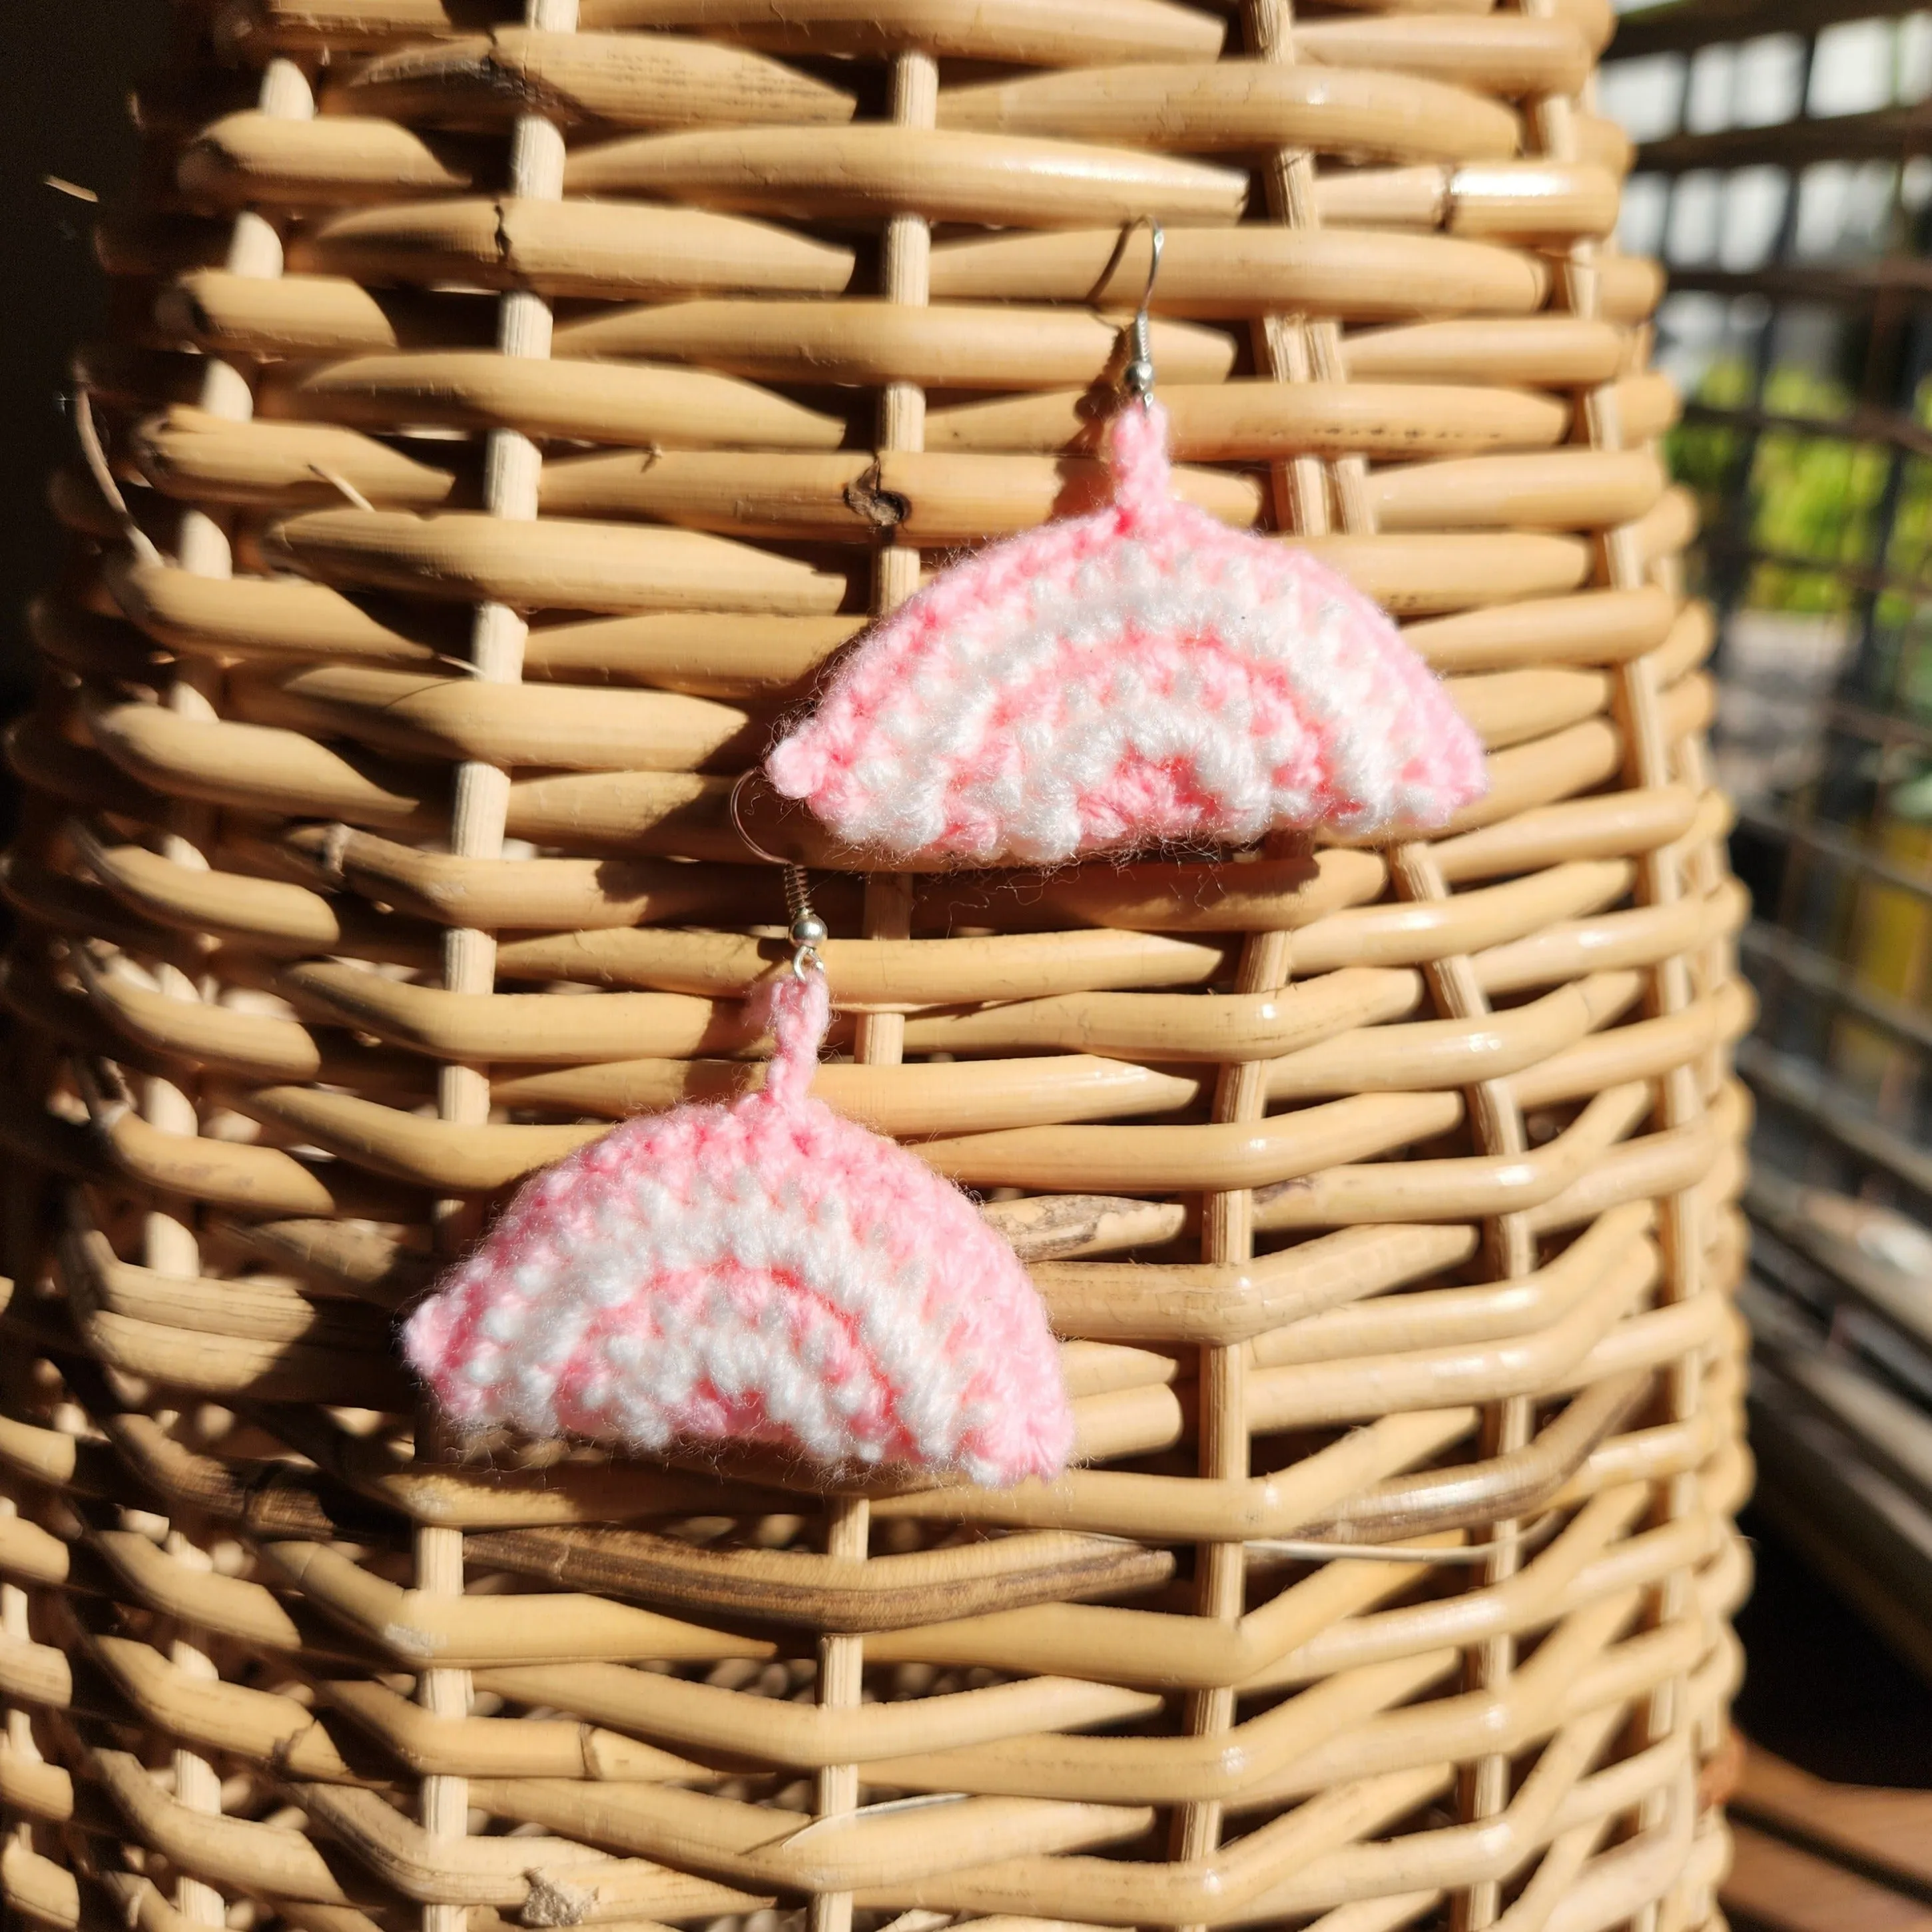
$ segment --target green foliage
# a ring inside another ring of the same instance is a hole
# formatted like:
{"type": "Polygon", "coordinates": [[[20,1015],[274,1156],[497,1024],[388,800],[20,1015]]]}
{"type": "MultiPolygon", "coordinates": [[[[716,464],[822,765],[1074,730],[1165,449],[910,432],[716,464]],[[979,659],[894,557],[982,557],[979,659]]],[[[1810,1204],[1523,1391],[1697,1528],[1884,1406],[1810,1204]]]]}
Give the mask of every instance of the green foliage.
{"type": "MultiPolygon", "coordinates": [[[[1819,432],[1789,427],[1766,428],[1756,436],[1744,490],[1744,530],[1752,548],[1775,560],[1753,563],[1743,599],[1753,609],[1834,614],[1850,610],[1856,594],[1832,568],[1882,567],[1889,576],[1916,580],[1932,562],[1932,461],[1912,454],[1900,457],[1899,494],[1889,538],[1880,556],[1880,517],[1893,454],[1884,446],[1830,434],[1828,427],[1850,414],[1854,399],[1839,381],[1799,365],[1781,365],[1768,376],[1758,405],[1766,416],[1820,423],[1819,432]]],[[[1706,528],[1715,526],[1751,440],[1748,429],[1732,423],[1693,420],[1672,431],[1668,450],[1675,474],[1697,494],[1706,528]]],[[[1716,362],[1699,385],[1696,400],[1719,408],[1742,409],[1751,403],[1751,369],[1742,357],[1716,362]]],[[[1919,599],[1889,592],[1880,598],[1874,616],[1882,628],[1909,626],[1918,616],[1919,599]]],[[[1932,382],[1916,397],[1912,417],[1922,425],[1932,413],[1932,382]]]]}

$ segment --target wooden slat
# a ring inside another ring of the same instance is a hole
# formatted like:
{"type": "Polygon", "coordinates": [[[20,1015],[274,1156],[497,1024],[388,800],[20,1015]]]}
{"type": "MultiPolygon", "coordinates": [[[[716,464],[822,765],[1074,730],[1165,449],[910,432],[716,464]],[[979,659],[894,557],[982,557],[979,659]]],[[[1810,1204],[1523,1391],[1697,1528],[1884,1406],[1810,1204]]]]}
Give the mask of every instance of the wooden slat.
{"type": "Polygon", "coordinates": [[[1734,1827],[1732,1868],[1720,1891],[1722,1902],[1740,1928],[1764,1928],[1764,1932],[1932,1932],[1932,1908],[1748,1826],[1734,1827]]]}
{"type": "Polygon", "coordinates": [[[1730,1802],[1735,1812],[1766,1826],[1804,1838],[1823,1853],[1865,1864],[1905,1884],[1932,1887],[1932,1792],[1844,1785],[1818,1778],[1747,1741],[1737,1787],[1730,1802]]]}
{"type": "Polygon", "coordinates": [[[1774,33],[1808,34],[1843,20],[1894,17],[1918,10],[1918,0],[1676,0],[1676,4],[1667,3],[1635,9],[1622,17],[1612,52],[1615,59],[1639,58],[1662,52],[1682,52],[1774,33]]]}
{"type": "Polygon", "coordinates": [[[1695,169],[1767,165],[1794,169],[1824,160],[1890,159],[1923,146],[1932,130],[1932,113],[1922,104],[1864,112],[1790,120],[1766,126],[1734,127],[1706,133],[1681,133],[1640,146],[1637,164],[1646,170],[1677,174],[1695,169]]]}

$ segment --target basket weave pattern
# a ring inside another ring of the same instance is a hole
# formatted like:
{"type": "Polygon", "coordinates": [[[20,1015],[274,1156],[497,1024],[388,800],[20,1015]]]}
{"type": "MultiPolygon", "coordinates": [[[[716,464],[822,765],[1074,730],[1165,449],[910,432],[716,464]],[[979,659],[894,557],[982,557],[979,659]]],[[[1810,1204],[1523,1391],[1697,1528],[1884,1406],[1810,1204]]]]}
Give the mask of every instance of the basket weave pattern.
{"type": "Polygon", "coordinates": [[[1678,593],[1688,515],[1652,448],[1674,405],[1642,361],[1654,272],[1606,249],[1625,151],[1581,98],[1609,20],[1598,0],[1292,16],[1286,0],[182,0],[182,68],[146,95],[146,202],[103,226],[120,333],[81,360],[98,452],[55,484],[72,553],[35,618],[46,675],[11,748],[29,799],[12,861],[6,1349],[0,1411],[0,1885],[22,1921],[46,1927],[690,1925],[1317,1924],[1323,1930],[1713,1927],[1724,1828],[1713,1802],[1739,1592],[1738,1099],[1727,1050],[1748,1020],[1729,941],[1742,916],[1702,752],[1708,624],[1678,593]],[[782,893],[733,827],[729,790],[829,655],[943,554],[1090,501],[1098,396],[1149,269],[1148,214],[1167,226],[1153,343],[1185,494],[1228,520],[1294,532],[1396,612],[1491,748],[1491,795],[1432,841],[1013,874],[864,875],[854,855],[813,847],[838,1025],[816,1090],[976,1191],[1032,1268],[1065,1348],[1080,1466],[1011,1492],[823,1476],[766,1455],[649,1462],[562,1445],[442,1441],[396,1364],[392,1318],[509,1184],[625,1115],[756,1077],[741,996],[782,955],[782,893]]]}

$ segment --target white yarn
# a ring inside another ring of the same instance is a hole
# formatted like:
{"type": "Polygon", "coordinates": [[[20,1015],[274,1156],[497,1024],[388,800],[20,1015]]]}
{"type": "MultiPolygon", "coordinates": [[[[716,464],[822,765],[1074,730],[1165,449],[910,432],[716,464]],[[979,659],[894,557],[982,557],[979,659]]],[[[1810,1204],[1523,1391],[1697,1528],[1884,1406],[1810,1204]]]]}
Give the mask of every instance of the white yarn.
{"type": "Polygon", "coordinates": [[[1130,633],[1184,637],[1198,631],[1239,638],[1256,659],[1287,671],[1306,718],[1319,722],[1336,787],[1364,803],[1356,818],[1376,823],[1405,817],[1412,806],[1400,777],[1414,749],[1395,729],[1376,675],[1383,666],[1358,646],[1360,617],[1336,602],[1262,594],[1244,560],[1210,576],[1174,572],[1145,544],[1124,537],[1102,566],[1090,562],[1058,583],[1041,580],[944,632],[898,702],[887,705],[855,774],[872,803],[839,827],[845,837],[898,852],[935,844],[946,829],[949,796],[995,730],[991,721],[1001,699],[1069,656],[1069,645],[1091,654],[1091,681],[1060,686],[1063,716],[1006,725],[998,734],[1009,754],[997,772],[963,780],[964,794],[1004,826],[1012,857],[1048,863],[1072,856],[1081,840],[1080,801],[1133,755],[1149,764],[1186,763],[1238,838],[1258,838],[1275,824],[1310,820],[1321,805],[1306,788],[1276,782],[1307,742],[1298,720],[1263,733],[1240,698],[1211,704],[1198,683],[1156,698],[1118,644],[1130,633]]]}
{"type": "MultiPolygon", "coordinates": [[[[976,1418],[962,1399],[967,1368],[924,1316],[929,1281],[915,1260],[886,1276],[851,1228],[843,1203],[828,1191],[807,1212],[776,1198],[745,1169],[722,1188],[700,1177],[682,1202],[648,1180],[608,1203],[546,1255],[524,1260],[514,1272],[515,1295],[493,1303],[484,1325],[491,1342],[520,1342],[515,1368],[497,1348],[479,1348],[463,1371],[473,1383],[503,1386],[510,1420],[538,1437],[563,1432],[557,1406],[559,1380],[595,1316],[633,1299],[640,1281],[730,1257],[748,1270],[784,1274],[856,1321],[865,1346],[896,1392],[898,1415],[926,1458],[940,1466],[958,1459],[961,1442],[976,1418]]],[[[641,1302],[639,1321],[601,1344],[613,1370],[578,1392],[588,1406],[601,1394],[610,1431],[644,1448],[662,1448],[674,1436],[676,1412],[694,1388],[707,1382],[724,1395],[755,1392],[772,1420],[829,1462],[867,1456],[848,1419],[872,1392],[856,1379],[828,1387],[819,1373],[828,1351],[821,1340],[796,1348],[782,1308],[770,1304],[760,1325],[743,1322],[721,1286],[700,1318],[660,1326],[641,1302]]]]}

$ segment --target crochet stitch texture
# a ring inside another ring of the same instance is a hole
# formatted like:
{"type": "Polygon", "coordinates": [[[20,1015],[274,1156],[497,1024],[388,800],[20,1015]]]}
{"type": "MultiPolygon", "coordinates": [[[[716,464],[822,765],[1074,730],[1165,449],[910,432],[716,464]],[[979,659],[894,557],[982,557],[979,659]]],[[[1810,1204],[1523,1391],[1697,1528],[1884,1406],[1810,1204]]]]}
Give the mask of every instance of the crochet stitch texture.
{"type": "Polygon", "coordinates": [[[822,974],[786,974],[766,993],[776,1049],[764,1088],[728,1103],[691,1104],[627,1122],[529,1181],[480,1244],[405,1324],[406,1357],[459,1424],[509,1424],[538,1437],[568,1433],[654,1451],[679,1438],[748,1441],[790,1445],[826,1462],[907,1462],[995,1485],[1058,1474],[1072,1450],[1073,1426],[1054,1342],[1036,1293],[1012,1250],[961,1192],[903,1149],[835,1113],[808,1093],[830,1010],[822,974]]]}
{"type": "Polygon", "coordinates": [[[1327,826],[1350,833],[1439,825],[1486,789],[1481,744],[1436,679],[1376,605],[1307,553],[1277,539],[1234,530],[1172,495],[1163,410],[1129,405],[1110,430],[1114,499],[1107,508],[1001,542],[949,568],[871,632],[843,664],[814,712],[772,750],[766,767],[772,783],[853,844],[898,856],[922,852],[981,864],[1004,860],[1043,864],[1167,840],[1247,843],[1274,830],[1327,826]]]}

